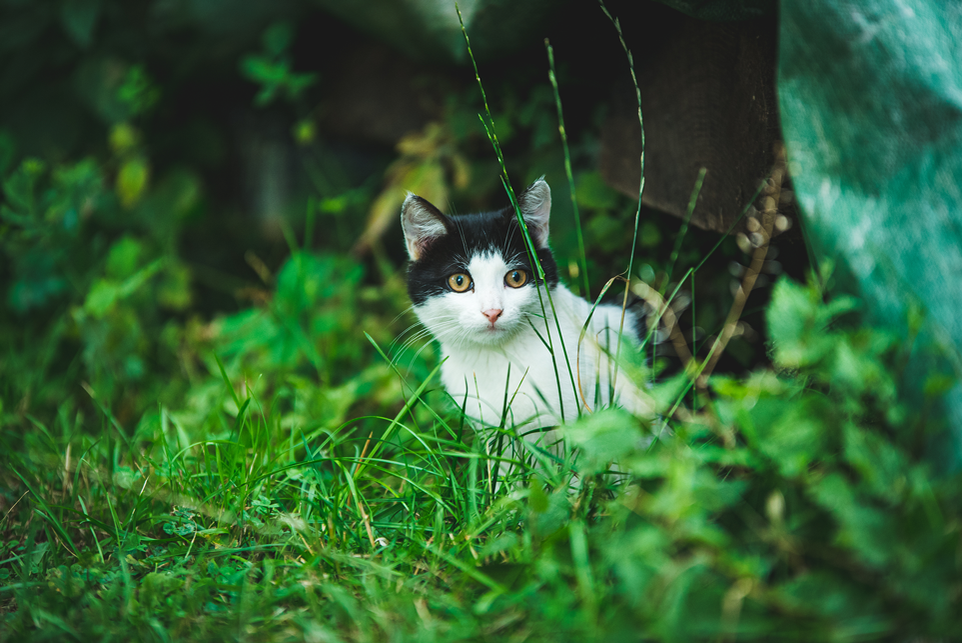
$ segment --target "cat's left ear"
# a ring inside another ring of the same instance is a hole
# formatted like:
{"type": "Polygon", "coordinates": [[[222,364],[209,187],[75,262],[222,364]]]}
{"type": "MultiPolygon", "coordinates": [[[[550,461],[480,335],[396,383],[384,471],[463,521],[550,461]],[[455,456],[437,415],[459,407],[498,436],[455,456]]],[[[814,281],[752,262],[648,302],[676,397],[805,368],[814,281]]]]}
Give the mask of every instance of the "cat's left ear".
{"type": "Polygon", "coordinates": [[[551,204],[551,196],[550,189],[543,177],[530,185],[519,197],[518,202],[521,212],[535,245],[540,248],[546,247],[549,233],[549,220],[551,204]]]}
{"type": "Polygon", "coordinates": [[[426,249],[438,239],[448,233],[448,219],[444,214],[428,201],[416,195],[409,193],[402,206],[401,215],[402,228],[409,257],[414,262],[418,261],[426,249]]]}

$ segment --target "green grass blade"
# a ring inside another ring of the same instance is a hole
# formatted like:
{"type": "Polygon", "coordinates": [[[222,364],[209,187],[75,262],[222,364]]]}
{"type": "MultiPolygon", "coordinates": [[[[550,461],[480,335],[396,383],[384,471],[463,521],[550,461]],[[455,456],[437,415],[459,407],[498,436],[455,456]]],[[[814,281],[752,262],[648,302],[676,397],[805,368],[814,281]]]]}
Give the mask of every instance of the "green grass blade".
{"type": "Polygon", "coordinates": [[[699,172],[694,188],[691,194],[684,221],[676,239],[674,247],[669,259],[668,266],[666,270],[667,278],[665,284],[670,283],[673,270],[676,261],[684,238],[687,232],[691,218],[707,172],[706,168],[702,167],[699,172]]]}
{"type": "MultiPolygon", "coordinates": [[[[379,440],[375,443],[367,457],[372,459],[386,443],[393,433],[395,428],[400,424],[400,420],[405,414],[409,413],[414,404],[421,399],[421,395],[428,386],[435,376],[440,370],[444,362],[443,361],[435,367],[409,400],[408,399],[379,440]]],[[[357,480],[365,467],[364,463],[360,461],[351,476],[353,480],[357,480]]]]}
{"type": "Polygon", "coordinates": [[[213,356],[216,362],[222,377],[238,409],[241,408],[242,404],[239,397],[236,392],[231,381],[226,372],[226,370],[221,360],[217,354],[213,352],[213,356]]]}
{"type": "Polygon", "coordinates": [[[23,475],[15,469],[11,469],[16,476],[20,479],[31,495],[42,508],[33,511],[47,522],[75,557],[80,558],[79,551],[62,524],[56,517],[51,509],[42,496],[38,494],[23,475]]]}
{"type": "Polygon", "coordinates": [[[571,161],[559,88],[556,76],[554,55],[553,48],[548,39],[544,39],[549,62],[549,71],[548,75],[553,89],[558,117],[558,130],[562,142],[565,168],[574,216],[583,284],[583,297],[590,300],[590,282],[588,276],[586,253],[580,215],[576,193],[571,161]]]}

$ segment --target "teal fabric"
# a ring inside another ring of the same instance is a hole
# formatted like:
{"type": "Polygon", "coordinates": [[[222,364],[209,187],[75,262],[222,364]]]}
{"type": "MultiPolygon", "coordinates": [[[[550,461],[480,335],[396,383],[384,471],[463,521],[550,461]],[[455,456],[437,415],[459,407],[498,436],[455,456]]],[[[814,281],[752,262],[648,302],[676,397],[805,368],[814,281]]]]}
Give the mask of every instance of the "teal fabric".
{"type": "Polygon", "coordinates": [[[950,449],[939,449],[939,456],[956,470],[962,465],[962,275],[962,4],[932,0],[785,0],[781,3],[778,96],[790,167],[805,228],[820,263],[834,265],[837,281],[863,298],[871,322],[908,335],[913,310],[921,311],[924,322],[905,378],[920,403],[938,372],[959,378],[942,400],[952,435],[950,449]]]}

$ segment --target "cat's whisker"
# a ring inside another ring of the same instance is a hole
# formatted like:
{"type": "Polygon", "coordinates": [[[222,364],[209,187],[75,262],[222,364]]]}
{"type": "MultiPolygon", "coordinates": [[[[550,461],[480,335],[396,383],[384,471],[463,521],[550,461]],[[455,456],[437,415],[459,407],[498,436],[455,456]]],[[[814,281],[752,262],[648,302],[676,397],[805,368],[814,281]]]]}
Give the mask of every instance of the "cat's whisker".
{"type": "Polygon", "coordinates": [[[425,328],[408,338],[400,348],[398,354],[402,353],[418,342],[426,337],[430,337],[432,333],[430,329],[425,328]]]}
{"type": "Polygon", "coordinates": [[[520,226],[510,226],[507,231],[505,235],[504,244],[502,249],[502,253],[506,254],[509,248],[511,247],[515,234],[520,231],[520,226]]]}
{"type": "Polygon", "coordinates": [[[390,323],[390,325],[394,325],[403,317],[409,314],[414,312],[414,305],[412,304],[399,313],[390,323]]]}
{"type": "Polygon", "coordinates": [[[420,321],[416,321],[411,324],[404,330],[396,336],[390,345],[389,352],[393,351],[396,347],[399,341],[407,335],[416,329],[420,328],[424,328],[422,323],[420,321]]]}
{"type": "Polygon", "coordinates": [[[419,358],[422,352],[430,346],[430,342],[429,342],[427,343],[426,343],[422,346],[418,350],[413,357],[412,362],[418,358],[419,358]]]}
{"type": "Polygon", "coordinates": [[[398,351],[399,354],[406,350],[417,341],[433,334],[437,335],[445,333],[447,330],[460,327],[460,322],[453,317],[448,319],[443,319],[436,324],[432,323],[433,328],[429,328],[420,324],[415,324],[410,327],[407,332],[419,326],[422,326],[418,331],[406,339],[398,351]]]}
{"type": "MultiPolygon", "coordinates": [[[[468,248],[469,246],[466,239],[464,229],[459,220],[455,220],[456,226],[460,236],[463,248],[468,248]]],[[[465,265],[467,262],[465,260],[465,265]]]]}

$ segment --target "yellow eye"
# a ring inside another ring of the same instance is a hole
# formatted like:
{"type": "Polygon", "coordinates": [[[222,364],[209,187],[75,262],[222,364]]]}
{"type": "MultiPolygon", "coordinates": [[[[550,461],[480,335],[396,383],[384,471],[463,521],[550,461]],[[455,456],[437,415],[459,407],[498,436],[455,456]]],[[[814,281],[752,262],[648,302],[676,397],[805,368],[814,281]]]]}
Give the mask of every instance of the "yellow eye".
{"type": "Polygon", "coordinates": [[[463,273],[456,273],[448,277],[447,282],[448,286],[454,291],[460,293],[465,292],[472,288],[473,284],[470,275],[463,273]]]}
{"type": "Polygon", "coordinates": [[[518,288],[527,283],[528,276],[526,271],[518,269],[508,272],[505,277],[505,283],[512,288],[518,288]]]}

